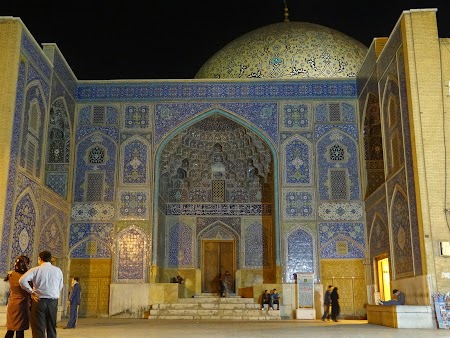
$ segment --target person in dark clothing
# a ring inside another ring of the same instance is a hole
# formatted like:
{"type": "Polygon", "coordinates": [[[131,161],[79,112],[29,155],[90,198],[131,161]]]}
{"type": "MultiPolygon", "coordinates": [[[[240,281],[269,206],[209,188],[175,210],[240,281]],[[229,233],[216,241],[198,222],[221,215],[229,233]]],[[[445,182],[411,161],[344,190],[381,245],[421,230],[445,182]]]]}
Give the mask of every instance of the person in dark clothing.
{"type": "Polygon", "coordinates": [[[280,310],[280,300],[281,296],[280,295],[277,291],[276,289],[273,289],[271,293],[271,303],[270,307],[273,309],[275,309],[275,307],[272,305],[276,304],[277,306],[276,305],[276,310],[280,310]]]}
{"type": "Polygon", "coordinates": [[[393,299],[388,301],[379,301],[379,304],[384,305],[404,305],[405,303],[405,294],[399,290],[394,288],[393,293],[396,298],[393,299]]]}
{"type": "Polygon", "coordinates": [[[264,310],[264,305],[267,304],[267,308],[271,307],[270,306],[271,300],[271,296],[268,290],[265,290],[262,296],[261,305],[262,310],[264,310]]]}
{"type": "Polygon", "coordinates": [[[338,322],[337,317],[338,317],[340,313],[339,296],[337,290],[338,292],[338,288],[336,287],[334,287],[334,288],[330,294],[331,306],[331,318],[334,322],[338,322]]]}
{"type": "Polygon", "coordinates": [[[333,287],[332,285],[328,285],[328,288],[324,296],[324,313],[321,319],[324,321],[327,319],[330,320],[330,316],[329,309],[330,311],[331,300],[330,296],[332,289],[333,291],[333,287]]]}
{"type": "Polygon", "coordinates": [[[10,338],[14,337],[14,331],[17,338],[24,338],[24,330],[29,330],[29,323],[31,302],[31,298],[27,291],[22,289],[19,283],[19,279],[28,269],[30,262],[29,257],[22,255],[15,260],[14,270],[10,271],[4,280],[9,282],[10,286],[10,294],[7,307],[6,322],[6,328],[7,330],[5,338],[10,338]]]}
{"type": "Polygon", "coordinates": [[[70,317],[66,327],[64,327],[64,329],[68,329],[75,328],[78,316],[78,309],[80,304],[81,296],[81,287],[79,283],[79,278],[77,277],[73,277],[72,280],[72,287],[69,296],[68,303],[69,301],[70,317]]]}
{"type": "Polygon", "coordinates": [[[218,277],[219,287],[219,295],[220,297],[224,297],[225,287],[224,282],[222,277],[222,273],[219,273],[218,277]]]}
{"type": "Polygon", "coordinates": [[[231,275],[227,270],[224,275],[223,275],[221,279],[222,281],[222,285],[223,291],[221,292],[221,296],[224,297],[228,297],[230,288],[231,279],[231,275]]]}

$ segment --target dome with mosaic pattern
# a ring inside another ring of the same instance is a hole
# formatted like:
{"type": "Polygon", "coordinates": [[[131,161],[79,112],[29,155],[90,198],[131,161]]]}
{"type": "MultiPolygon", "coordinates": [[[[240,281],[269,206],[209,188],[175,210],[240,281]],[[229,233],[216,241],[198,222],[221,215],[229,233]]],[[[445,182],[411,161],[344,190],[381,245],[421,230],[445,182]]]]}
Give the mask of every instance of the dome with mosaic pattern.
{"type": "Polygon", "coordinates": [[[281,22],[258,28],[236,39],[217,52],[200,68],[195,77],[196,79],[217,78],[225,79],[246,78],[280,79],[293,78],[350,78],[355,77],[361,66],[368,50],[364,44],[340,32],[321,25],[303,22],[281,22]]]}

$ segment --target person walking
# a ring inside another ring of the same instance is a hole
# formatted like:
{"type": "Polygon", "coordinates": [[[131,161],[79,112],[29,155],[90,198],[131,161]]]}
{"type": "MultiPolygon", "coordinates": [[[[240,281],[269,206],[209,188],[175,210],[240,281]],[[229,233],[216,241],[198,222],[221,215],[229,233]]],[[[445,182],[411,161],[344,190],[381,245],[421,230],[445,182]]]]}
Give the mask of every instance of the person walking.
{"type": "Polygon", "coordinates": [[[73,277],[72,280],[72,285],[70,293],[68,302],[70,303],[69,308],[70,317],[66,327],[62,328],[64,329],[68,329],[75,328],[78,315],[78,309],[80,304],[81,296],[81,287],[79,283],[79,278],[77,277],[73,277]]]}
{"type": "Polygon", "coordinates": [[[337,317],[338,317],[340,313],[339,296],[337,290],[338,292],[338,288],[336,287],[334,287],[330,294],[331,306],[331,318],[334,322],[338,322],[337,317]]]}
{"type": "Polygon", "coordinates": [[[52,255],[50,251],[45,251],[39,252],[38,261],[38,266],[34,267],[30,269],[20,277],[19,282],[20,286],[30,294],[32,299],[31,306],[31,311],[30,322],[33,338],[57,338],[56,329],[58,300],[63,286],[63,275],[61,269],[51,264],[52,255]],[[33,287],[29,286],[31,282],[33,287]]]}
{"type": "Polygon", "coordinates": [[[10,289],[10,293],[7,306],[6,319],[6,327],[7,331],[4,338],[14,338],[14,331],[17,338],[24,338],[24,331],[29,329],[30,306],[31,302],[30,296],[26,291],[22,289],[19,283],[19,279],[24,273],[28,271],[30,261],[28,257],[20,254],[17,258],[14,264],[14,270],[10,271],[4,280],[9,282],[10,289]]]}
{"type": "Polygon", "coordinates": [[[330,320],[330,314],[329,309],[330,311],[331,300],[330,296],[332,289],[333,291],[333,287],[332,285],[328,285],[328,288],[324,295],[324,304],[323,302],[324,307],[324,311],[323,315],[321,319],[322,321],[329,320],[330,320]]]}

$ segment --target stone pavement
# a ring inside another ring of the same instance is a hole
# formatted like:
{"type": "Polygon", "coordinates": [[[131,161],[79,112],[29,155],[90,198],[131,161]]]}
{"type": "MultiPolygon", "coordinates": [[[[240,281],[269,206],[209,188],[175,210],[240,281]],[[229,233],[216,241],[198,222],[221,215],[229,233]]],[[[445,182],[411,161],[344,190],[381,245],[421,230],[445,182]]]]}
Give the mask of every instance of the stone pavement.
{"type": "MultiPolygon", "coordinates": [[[[63,329],[68,319],[58,322],[57,334],[59,338],[68,337],[87,338],[94,337],[117,338],[153,337],[164,338],[175,337],[179,338],[192,337],[265,337],[321,337],[344,338],[353,337],[412,338],[450,337],[450,330],[436,329],[398,329],[369,324],[364,320],[341,320],[337,322],[323,322],[319,320],[292,320],[270,321],[232,321],[204,320],[200,321],[190,320],[163,320],[129,319],[91,318],[79,318],[77,327],[73,329],[63,329]]],[[[31,338],[31,330],[26,330],[24,338],[31,338]]]]}

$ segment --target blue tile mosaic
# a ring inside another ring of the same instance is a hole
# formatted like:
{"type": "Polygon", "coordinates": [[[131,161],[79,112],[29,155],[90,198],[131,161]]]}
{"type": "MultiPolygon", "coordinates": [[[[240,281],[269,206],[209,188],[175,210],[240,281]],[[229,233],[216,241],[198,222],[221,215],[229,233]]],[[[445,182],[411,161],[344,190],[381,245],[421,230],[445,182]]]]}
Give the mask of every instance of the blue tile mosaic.
{"type": "Polygon", "coordinates": [[[189,267],[193,266],[193,259],[192,248],[193,240],[192,229],[187,225],[182,223],[178,223],[171,226],[169,230],[168,266],[175,267],[189,267]]]}
{"type": "Polygon", "coordinates": [[[146,282],[147,269],[148,263],[147,251],[148,245],[148,238],[142,230],[135,226],[130,226],[119,233],[117,237],[116,246],[116,250],[117,254],[116,259],[116,269],[117,273],[116,277],[116,281],[123,282],[146,282]]]}
{"type": "Polygon", "coordinates": [[[245,228],[244,238],[245,252],[245,268],[251,268],[266,267],[270,266],[269,253],[269,249],[270,237],[269,231],[262,225],[261,221],[256,221],[252,224],[251,224],[245,228]]]}
{"type": "MultiPolygon", "coordinates": [[[[10,147],[10,163],[8,172],[8,176],[6,194],[6,201],[4,211],[4,221],[2,227],[2,236],[0,256],[0,271],[9,271],[8,261],[10,246],[10,241],[12,229],[12,215],[15,190],[15,181],[17,173],[17,169],[19,158],[19,147],[10,147]]],[[[20,62],[19,65],[18,76],[18,80],[15,100],[16,104],[14,112],[13,126],[13,130],[11,144],[19,144],[20,133],[22,122],[22,107],[24,103],[25,87],[25,71],[26,67],[24,62],[20,62]]]]}
{"type": "Polygon", "coordinates": [[[147,81],[125,84],[116,82],[100,83],[88,83],[80,82],[77,91],[77,102],[92,102],[137,101],[144,100],[149,101],[176,100],[198,100],[211,99],[215,100],[232,99],[292,99],[297,101],[299,97],[312,98],[328,98],[353,99],[357,96],[356,82],[355,78],[336,81],[331,80],[325,81],[316,80],[303,81],[299,80],[294,83],[289,83],[274,81],[267,83],[262,83],[258,81],[245,83],[229,82],[224,81],[219,83],[204,82],[198,81],[187,83],[162,83],[147,81]]]}

